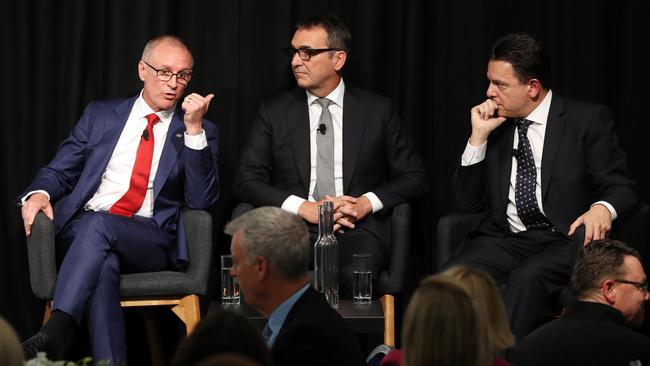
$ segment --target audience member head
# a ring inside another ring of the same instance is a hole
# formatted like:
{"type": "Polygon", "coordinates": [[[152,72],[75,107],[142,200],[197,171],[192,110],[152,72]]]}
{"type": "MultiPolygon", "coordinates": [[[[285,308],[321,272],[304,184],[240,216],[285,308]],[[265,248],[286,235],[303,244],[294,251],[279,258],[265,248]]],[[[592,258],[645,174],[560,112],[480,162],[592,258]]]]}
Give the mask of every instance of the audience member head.
{"type": "Polygon", "coordinates": [[[20,342],[18,337],[11,325],[0,316],[0,365],[13,366],[21,366],[25,363],[23,360],[24,356],[20,342]]]}
{"type": "Polygon", "coordinates": [[[311,18],[298,23],[291,41],[291,66],[298,85],[319,97],[325,97],[338,86],[341,78],[340,74],[346,61],[351,37],[348,29],[342,21],[330,15],[311,18]]]}
{"type": "MultiPolygon", "coordinates": [[[[215,314],[201,320],[190,335],[181,342],[172,361],[172,366],[186,366],[195,365],[212,356],[224,354],[233,354],[243,356],[260,365],[271,365],[267,346],[260,334],[246,318],[236,312],[221,310],[215,314]]],[[[210,363],[216,365],[218,363],[210,363]]]]}
{"type": "Polygon", "coordinates": [[[231,251],[233,262],[232,275],[238,277],[241,291],[245,294],[247,303],[255,307],[265,315],[269,315],[273,309],[300,288],[309,283],[307,271],[310,258],[309,235],[307,227],[301,218],[276,207],[261,207],[250,211],[235,219],[226,225],[225,232],[232,236],[231,251]]]}
{"type": "Polygon", "coordinates": [[[525,118],[542,102],[550,86],[550,69],[548,60],[543,49],[531,36],[521,33],[513,33],[505,36],[496,41],[493,46],[492,53],[488,66],[487,78],[490,82],[486,93],[487,97],[495,101],[498,106],[497,112],[499,117],[518,118],[525,118]]]}
{"type": "Polygon", "coordinates": [[[505,308],[499,291],[494,281],[490,275],[484,271],[466,266],[453,266],[441,274],[458,279],[466,288],[474,300],[481,319],[485,319],[485,324],[488,338],[492,346],[492,350],[496,353],[500,352],[514,345],[515,340],[510,328],[505,308]]]}
{"type": "Polygon", "coordinates": [[[638,252],[619,241],[608,239],[604,239],[591,242],[579,252],[572,278],[572,285],[575,297],[579,300],[603,303],[612,306],[621,312],[626,322],[633,326],[638,326],[643,322],[645,313],[645,302],[649,299],[646,276],[638,252]]]}
{"type": "Polygon", "coordinates": [[[141,59],[138,64],[138,74],[144,85],[142,97],[149,106],[155,112],[172,108],[184,93],[185,89],[191,78],[193,63],[192,55],[187,47],[179,38],[168,35],[164,35],[152,39],[145,45],[141,59]]]}
{"type": "Polygon", "coordinates": [[[422,280],[411,299],[405,314],[402,337],[404,357],[403,366],[424,366],[428,365],[445,366],[449,365],[462,366],[481,366],[491,364],[493,356],[485,334],[485,327],[481,324],[482,320],[471,297],[459,280],[448,276],[438,275],[433,275],[422,280]]]}

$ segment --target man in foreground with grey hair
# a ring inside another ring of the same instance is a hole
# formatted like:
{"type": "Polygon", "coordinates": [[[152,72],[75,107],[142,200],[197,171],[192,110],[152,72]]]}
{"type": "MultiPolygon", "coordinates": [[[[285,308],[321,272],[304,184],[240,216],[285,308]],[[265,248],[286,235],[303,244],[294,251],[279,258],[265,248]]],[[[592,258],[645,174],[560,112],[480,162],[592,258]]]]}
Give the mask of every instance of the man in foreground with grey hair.
{"type": "Polygon", "coordinates": [[[308,228],[301,218],[275,207],[261,207],[248,212],[229,223],[224,231],[232,236],[231,251],[233,262],[232,275],[239,279],[240,288],[247,302],[269,320],[262,334],[271,349],[273,363],[278,366],[297,365],[364,365],[364,358],[358,341],[339,314],[329,306],[324,297],[311,287],[307,270],[310,257],[308,228]]]}
{"type": "Polygon", "coordinates": [[[572,287],[577,301],[569,305],[564,315],[531,333],[520,342],[515,351],[514,364],[519,366],[536,365],[650,365],[650,339],[628,328],[641,325],[644,319],[645,305],[649,298],[647,279],[637,251],[616,240],[604,239],[595,241],[581,251],[576,262],[572,278],[572,287]]]}

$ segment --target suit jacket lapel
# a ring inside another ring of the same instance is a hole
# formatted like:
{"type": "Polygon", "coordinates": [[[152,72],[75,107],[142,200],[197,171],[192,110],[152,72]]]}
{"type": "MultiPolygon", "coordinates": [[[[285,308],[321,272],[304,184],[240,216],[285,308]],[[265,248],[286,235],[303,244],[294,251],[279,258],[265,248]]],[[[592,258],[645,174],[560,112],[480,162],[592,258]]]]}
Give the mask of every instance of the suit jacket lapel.
{"type": "Polygon", "coordinates": [[[311,163],[310,146],[310,125],[306,94],[304,90],[300,88],[296,88],[290,93],[293,98],[286,112],[286,117],[287,129],[290,133],[294,154],[294,158],[296,167],[305,192],[305,198],[309,191],[311,163]]]}
{"type": "Polygon", "coordinates": [[[353,174],[355,170],[361,145],[363,144],[364,134],[366,123],[366,114],[365,107],[354,92],[354,89],[346,85],[344,97],[343,116],[343,183],[344,193],[349,191],[349,186],[351,182],[353,174]]]}
{"type": "Polygon", "coordinates": [[[177,160],[179,154],[181,153],[184,146],[184,133],[186,129],[182,120],[184,114],[181,109],[177,107],[169,127],[165,141],[154,181],[154,200],[156,200],[169,175],[177,160]]]}
{"type": "Polygon", "coordinates": [[[549,112],[545,134],[541,169],[542,201],[547,194],[553,170],[564,133],[566,122],[562,115],[564,108],[564,104],[561,98],[557,94],[553,96],[549,112]]]}
{"type": "Polygon", "coordinates": [[[512,171],[513,148],[515,128],[514,120],[510,119],[505,122],[500,132],[502,135],[501,137],[503,141],[499,145],[499,157],[498,161],[499,167],[499,182],[497,187],[499,187],[501,196],[500,202],[508,202],[508,195],[510,184],[510,179],[512,171]]]}
{"type": "Polygon", "coordinates": [[[96,191],[101,181],[101,178],[105,171],[114,149],[128,119],[130,112],[137,97],[138,96],[125,100],[117,105],[113,110],[114,114],[108,114],[102,122],[102,125],[94,125],[93,129],[103,130],[101,141],[94,148],[93,156],[101,157],[98,162],[90,162],[86,165],[93,167],[93,175],[88,178],[89,183],[85,186],[81,196],[83,202],[87,201],[90,197],[88,196],[96,191]]]}

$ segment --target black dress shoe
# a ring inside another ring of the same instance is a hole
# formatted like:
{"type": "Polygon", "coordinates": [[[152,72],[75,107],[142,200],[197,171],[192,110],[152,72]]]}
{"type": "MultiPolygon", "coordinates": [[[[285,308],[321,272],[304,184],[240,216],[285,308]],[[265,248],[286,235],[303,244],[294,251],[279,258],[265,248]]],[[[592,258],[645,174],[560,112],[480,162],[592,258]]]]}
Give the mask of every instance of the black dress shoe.
{"type": "Polygon", "coordinates": [[[52,345],[49,336],[41,332],[38,332],[27,340],[22,343],[22,347],[26,361],[36,357],[38,352],[45,352],[50,359],[54,360],[58,356],[54,354],[52,345]]]}

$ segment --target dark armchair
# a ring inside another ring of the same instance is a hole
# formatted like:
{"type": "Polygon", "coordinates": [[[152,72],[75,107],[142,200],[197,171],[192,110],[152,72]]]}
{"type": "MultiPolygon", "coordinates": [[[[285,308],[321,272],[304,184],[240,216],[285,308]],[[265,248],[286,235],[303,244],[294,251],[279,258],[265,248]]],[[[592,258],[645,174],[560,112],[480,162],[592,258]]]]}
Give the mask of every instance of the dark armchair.
{"type": "MultiPolygon", "coordinates": [[[[200,319],[199,296],[207,293],[213,244],[212,239],[212,218],[206,211],[185,209],[182,214],[189,247],[190,262],[186,272],[164,271],[121,275],[120,290],[122,307],[161,306],[171,306],[171,310],[184,322],[188,335],[200,319]]],[[[32,290],[37,297],[47,301],[45,310],[44,321],[49,318],[56,277],[55,248],[55,236],[53,222],[41,212],[37,215],[32,228],[32,234],[27,238],[30,278],[32,290]]]]}
{"type": "MultiPolygon", "coordinates": [[[[485,214],[483,211],[482,213],[456,213],[445,215],[439,220],[436,231],[436,260],[437,268],[440,269],[453,255],[464,240],[468,233],[475,229],[485,214]]],[[[612,230],[611,237],[624,242],[638,251],[646,264],[648,257],[648,251],[646,243],[650,238],[650,205],[642,204],[637,210],[630,214],[615,221],[612,230]]]]}

